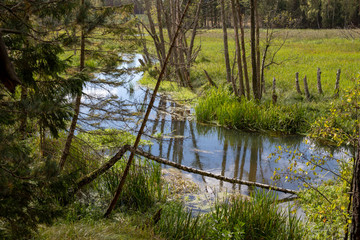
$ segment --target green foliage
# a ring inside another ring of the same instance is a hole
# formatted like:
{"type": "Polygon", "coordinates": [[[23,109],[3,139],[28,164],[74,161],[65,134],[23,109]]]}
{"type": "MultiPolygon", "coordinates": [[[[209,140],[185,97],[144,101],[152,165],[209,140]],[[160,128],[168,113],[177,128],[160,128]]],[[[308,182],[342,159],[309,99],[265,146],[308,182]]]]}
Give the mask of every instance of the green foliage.
{"type": "Polygon", "coordinates": [[[205,97],[200,98],[195,108],[195,113],[198,121],[207,122],[213,122],[217,121],[220,125],[238,129],[257,130],[272,131],[286,133],[304,133],[309,129],[311,120],[314,116],[309,108],[303,105],[299,104],[287,106],[279,105],[274,105],[270,103],[265,103],[259,104],[251,100],[250,101],[243,98],[240,100],[223,87],[218,89],[210,89],[205,97]]]}
{"type": "Polygon", "coordinates": [[[307,233],[303,224],[298,218],[290,213],[290,209],[287,213],[277,205],[275,194],[271,192],[267,192],[256,191],[251,197],[251,199],[244,199],[240,197],[234,197],[227,201],[222,202],[216,202],[212,212],[195,216],[183,206],[178,203],[172,203],[164,207],[162,217],[158,224],[155,227],[155,232],[169,239],[270,239],[303,239],[307,233]]]}
{"type": "Polygon", "coordinates": [[[162,210],[161,215],[160,221],[156,224],[154,229],[155,233],[164,237],[167,239],[207,239],[208,233],[210,226],[206,216],[199,215],[193,216],[192,212],[187,210],[182,203],[176,202],[170,202],[165,205],[162,210]]]}
{"type": "MultiPolygon", "coordinates": [[[[350,217],[347,212],[347,208],[349,203],[349,197],[347,193],[349,190],[349,186],[346,182],[338,180],[336,181],[330,180],[320,185],[317,189],[308,189],[301,192],[299,202],[308,219],[308,226],[310,229],[311,235],[311,239],[340,239],[344,237],[344,234],[347,229],[349,223],[351,223],[350,217]],[[326,199],[319,193],[326,194],[326,199]]],[[[349,171],[347,174],[351,174],[349,171]]]]}
{"type": "Polygon", "coordinates": [[[344,91],[344,95],[341,100],[338,104],[332,104],[329,116],[319,118],[312,126],[311,131],[311,137],[316,138],[320,140],[330,142],[339,146],[343,144],[355,146],[359,135],[357,127],[359,123],[357,109],[359,105],[360,101],[359,99],[360,95],[359,81],[358,80],[353,88],[344,91]]]}
{"type": "Polygon", "coordinates": [[[298,184],[300,189],[298,202],[305,213],[308,220],[308,226],[311,232],[310,239],[339,239],[343,238],[348,226],[351,222],[348,210],[349,202],[349,195],[352,173],[352,169],[353,159],[337,159],[331,154],[328,155],[323,153],[317,152],[308,157],[296,149],[294,150],[278,147],[277,153],[270,156],[279,156],[276,160],[282,158],[289,159],[288,167],[285,169],[275,168],[273,179],[279,181],[294,182],[298,184]],[[323,176],[332,174],[333,178],[325,181],[323,176]],[[339,168],[332,165],[338,163],[339,168]]]}

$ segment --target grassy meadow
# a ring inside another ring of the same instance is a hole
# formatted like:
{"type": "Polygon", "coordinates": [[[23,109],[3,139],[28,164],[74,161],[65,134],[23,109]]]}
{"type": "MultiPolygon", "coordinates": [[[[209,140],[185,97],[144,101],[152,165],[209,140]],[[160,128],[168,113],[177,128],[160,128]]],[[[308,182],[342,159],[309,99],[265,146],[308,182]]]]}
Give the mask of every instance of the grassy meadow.
{"type": "MultiPolygon", "coordinates": [[[[354,79],[359,72],[360,46],[360,39],[351,39],[344,30],[305,30],[283,29],[281,30],[274,30],[274,37],[268,52],[268,62],[275,51],[281,47],[274,58],[275,63],[268,67],[265,71],[266,88],[271,90],[272,80],[274,76],[277,80],[277,87],[280,92],[279,100],[286,98],[289,93],[295,92],[295,73],[299,71],[299,78],[301,81],[306,74],[310,90],[315,95],[317,92],[316,83],[317,67],[321,68],[322,74],[322,84],[325,95],[332,95],[334,89],[337,69],[341,69],[341,77],[340,84],[341,88],[351,87],[354,79]]],[[[201,50],[193,69],[193,80],[206,80],[202,70],[206,70],[216,83],[223,83],[225,79],[225,66],[223,52],[223,46],[222,31],[219,29],[202,31],[197,38],[197,44],[201,46],[201,50]]],[[[228,28],[229,40],[229,50],[230,58],[233,62],[234,57],[235,47],[234,35],[232,30],[228,28]]],[[[249,76],[251,76],[251,69],[250,48],[249,31],[247,28],[246,32],[247,36],[246,40],[249,72],[249,76]]],[[[262,29],[260,39],[265,39],[266,31],[262,29]]],[[[261,40],[261,50],[265,43],[261,40]]]]}
{"type": "MultiPolygon", "coordinates": [[[[360,72],[359,68],[360,50],[360,39],[353,38],[354,33],[346,30],[337,29],[321,30],[277,29],[273,30],[273,37],[267,55],[266,65],[273,60],[271,65],[264,70],[266,92],[260,103],[248,103],[244,101],[237,101],[227,90],[232,88],[226,82],[226,74],[224,57],[223,36],[221,29],[213,29],[209,30],[199,30],[195,46],[202,46],[191,72],[191,81],[195,89],[194,93],[201,97],[192,94],[188,89],[177,87],[175,83],[164,82],[159,90],[172,94],[175,99],[189,98],[195,107],[195,113],[198,121],[218,124],[233,128],[260,131],[269,131],[285,133],[300,133],[305,134],[311,131],[311,127],[318,117],[327,117],[332,103],[336,105],[341,102],[341,97],[345,95],[345,90],[352,89],[360,72]],[[340,82],[340,98],[335,100],[334,95],[336,76],[338,69],[341,69],[340,82]],[[208,72],[213,81],[226,90],[215,91],[210,89],[204,70],[208,72]],[[306,100],[304,93],[303,79],[306,74],[311,97],[310,101],[306,100]],[[272,103],[272,84],[274,76],[276,80],[277,103],[275,107],[272,103]],[[317,88],[317,68],[321,68],[321,75],[323,94],[319,94],[317,88]],[[295,86],[295,72],[299,72],[299,81],[302,94],[297,94],[295,86]]],[[[233,30],[228,28],[230,61],[235,75],[238,67],[234,64],[235,44],[233,30]]],[[[251,84],[250,34],[249,29],[245,29],[248,72],[251,84]]],[[[147,86],[154,86],[155,82],[150,70],[140,82],[147,86]]],[[[266,36],[266,30],[262,29],[260,33],[261,39],[260,46],[263,52],[266,36]]],[[[149,45],[154,53],[153,46],[149,45]]]]}

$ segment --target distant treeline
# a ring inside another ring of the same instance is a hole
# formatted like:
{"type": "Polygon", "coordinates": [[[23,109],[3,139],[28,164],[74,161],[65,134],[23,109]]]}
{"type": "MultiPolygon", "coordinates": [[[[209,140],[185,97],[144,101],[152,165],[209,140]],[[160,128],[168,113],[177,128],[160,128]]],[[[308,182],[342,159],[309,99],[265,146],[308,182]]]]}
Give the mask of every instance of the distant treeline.
{"type": "MultiPolygon", "coordinates": [[[[257,0],[259,12],[263,26],[269,24],[273,27],[280,28],[333,28],[356,27],[360,26],[360,0],[257,0]]],[[[222,25],[220,10],[220,0],[203,0],[200,15],[200,28],[220,28],[222,25]]],[[[105,0],[105,4],[109,6],[115,6],[123,4],[133,4],[135,14],[144,14],[144,0],[105,0]]],[[[228,27],[232,27],[232,21],[230,1],[226,0],[226,6],[228,14],[226,24],[228,27]]],[[[238,0],[242,7],[242,11],[249,17],[249,0],[238,0]]],[[[193,0],[194,3],[200,0],[193,0]]],[[[154,0],[145,0],[148,1],[156,1],[154,0]]],[[[166,4],[166,0],[162,1],[166,4]]]]}

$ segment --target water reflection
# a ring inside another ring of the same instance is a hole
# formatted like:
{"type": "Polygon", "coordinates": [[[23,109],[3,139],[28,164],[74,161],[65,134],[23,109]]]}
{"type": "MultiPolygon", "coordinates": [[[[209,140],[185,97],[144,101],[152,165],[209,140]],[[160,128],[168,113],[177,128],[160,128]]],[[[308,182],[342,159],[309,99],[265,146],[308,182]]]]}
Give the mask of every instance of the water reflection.
{"type": "MultiPolygon", "coordinates": [[[[277,146],[288,147],[294,149],[299,149],[308,157],[315,152],[314,146],[305,145],[302,136],[272,136],[256,133],[232,130],[221,127],[205,125],[188,120],[190,112],[186,107],[182,106],[163,95],[158,95],[148,122],[145,135],[154,143],[146,149],[153,155],[162,157],[180,164],[207,171],[224,176],[265,183],[273,184],[271,178],[276,167],[284,169],[288,167],[288,160],[283,158],[277,162],[268,158],[269,154],[275,152],[277,146]]],[[[98,126],[104,128],[114,127],[131,131],[135,134],[138,127],[138,123],[141,119],[152,93],[150,90],[141,88],[136,82],[143,73],[135,73],[128,83],[133,90],[128,92],[125,85],[111,90],[111,94],[116,95],[121,99],[119,109],[125,109],[131,118],[126,118],[124,122],[102,121],[98,126]]],[[[245,194],[249,194],[255,188],[232,184],[193,174],[192,178],[200,184],[205,183],[220,189],[238,190],[245,194]]],[[[284,182],[281,186],[292,189],[297,189],[297,183],[284,182]]],[[[89,94],[93,94],[93,90],[86,89],[89,94]]],[[[133,60],[138,61],[139,55],[133,60]]],[[[319,149],[324,152],[324,148],[319,149]]],[[[112,107],[114,111],[118,110],[112,107]]]]}

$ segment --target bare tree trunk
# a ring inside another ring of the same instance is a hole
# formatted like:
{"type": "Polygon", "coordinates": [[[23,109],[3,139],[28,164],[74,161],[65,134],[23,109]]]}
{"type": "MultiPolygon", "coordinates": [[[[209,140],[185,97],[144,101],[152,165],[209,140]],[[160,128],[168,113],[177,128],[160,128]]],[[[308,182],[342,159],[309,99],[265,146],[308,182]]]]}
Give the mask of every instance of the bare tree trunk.
{"type": "MultiPolygon", "coordinates": [[[[226,24],[225,8],[225,4],[224,0],[221,0],[221,13],[222,25],[223,35],[224,49],[224,53],[226,69],[226,78],[228,83],[232,82],[231,81],[231,72],[229,56],[228,45],[227,27],[226,24]]],[[[236,91],[236,89],[233,90],[236,91]]]]}
{"type": "Polygon", "coordinates": [[[231,0],[232,12],[233,17],[233,21],[235,36],[236,51],[237,59],[238,72],[239,80],[239,90],[238,95],[241,96],[245,96],[244,82],[243,75],[242,63],[241,56],[241,48],[239,38],[238,20],[235,2],[234,0],[231,0]]]}
{"type": "MultiPolygon", "coordinates": [[[[194,53],[194,45],[195,39],[197,32],[198,25],[200,13],[201,8],[202,0],[200,0],[198,3],[195,18],[193,24],[192,34],[191,35],[190,44],[186,53],[187,57],[187,69],[190,73],[191,64],[192,66],[193,59],[195,59],[198,54],[199,50],[200,52],[200,46],[194,53]]],[[[185,40],[186,42],[186,39],[185,40]]],[[[190,81],[189,82],[190,84],[190,81]]]]}
{"type": "Polygon", "coordinates": [[[255,14],[255,19],[256,23],[255,27],[256,35],[256,59],[257,83],[258,84],[257,88],[258,88],[257,92],[258,94],[257,99],[261,99],[262,95],[261,83],[260,74],[260,43],[259,45],[260,37],[259,32],[260,24],[259,20],[258,7],[257,0],[254,0],[255,14]]]}
{"type": "Polygon", "coordinates": [[[151,1],[147,1],[149,0],[145,1],[145,7],[146,15],[147,15],[150,27],[150,30],[148,31],[152,38],[153,39],[156,50],[157,56],[160,62],[160,65],[163,66],[163,58],[161,49],[160,45],[160,41],[157,34],[155,27],[155,26],[151,13],[151,1]]]}
{"type": "Polygon", "coordinates": [[[180,31],[181,25],[187,12],[191,2],[191,0],[188,0],[187,4],[179,22],[178,26],[171,44],[166,58],[155,87],[150,101],[142,123],[134,144],[128,161],[117,189],[115,195],[108,208],[104,216],[106,217],[110,215],[116,204],[119,198],[126,180],[128,174],[134,157],[135,151],[137,148],[146,125],[149,116],[152,108],[155,101],[156,95],[160,86],[161,81],[164,75],[166,67],[176,40],[178,35],[180,31]]]}
{"type": "Polygon", "coordinates": [[[162,60],[162,62],[164,62],[165,56],[165,43],[163,31],[163,23],[161,10],[162,8],[162,1],[160,0],[156,0],[157,10],[158,25],[159,31],[159,36],[160,40],[159,44],[159,48],[161,52],[162,60]]]}
{"type": "Polygon", "coordinates": [[[147,39],[144,39],[143,29],[142,31],[140,28],[140,24],[138,24],[138,30],[140,35],[140,39],[143,46],[143,51],[145,55],[143,56],[146,64],[150,64],[151,65],[152,63],[150,55],[147,47],[146,40],[147,39]]]}
{"type": "Polygon", "coordinates": [[[257,73],[258,75],[257,66],[257,59],[256,40],[256,21],[255,17],[256,7],[255,3],[256,4],[255,0],[250,0],[250,20],[251,24],[250,28],[251,34],[250,32],[251,46],[251,52],[252,72],[252,82],[254,99],[260,99],[258,91],[258,78],[257,73]]]}
{"type": "Polygon", "coordinates": [[[245,39],[244,28],[240,6],[239,1],[237,0],[238,14],[239,22],[241,33],[241,40],[242,56],[244,71],[245,82],[246,90],[246,94],[248,99],[250,99],[250,83],[248,74],[247,61],[246,56],[245,39]]]}
{"type": "Polygon", "coordinates": [[[265,63],[267,55],[267,52],[270,46],[268,43],[267,43],[265,47],[262,60],[261,69],[261,91],[262,93],[266,93],[265,82],[264,72],[265,70],[265,63]]]}
{"type": "MultiPolygon", "coordinates": [[[[76,97],[74,109],[74,116],[73,116],[68,135],[62,155],[60,159],[60,165],[59,163],[60,170],[62,170],[65,164],[67,158],[70,152],[70,149],[77,123],[80,111],[80,106],[81,102],[82,92],[80,92],[76,97]]],[[[85,33],[82,25],[81,38],[80,61],[80,72],[84,71],[85,65],[85,33]]],[[[81,5],[84,5],[84,0],[81,0],[81,5]]]]}
{"type": "Polygon", "coordinates": [[[360,138],[357,140],[359,141],[357,145],[357,155],[355,158],[354,168],[353,175],[354,173],[353,180],[353,196],[352,213],[351,230],[350,239],[353,240],[359,240],[360,238],[360,180],[360,149],[360,138]]]}

